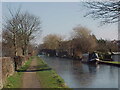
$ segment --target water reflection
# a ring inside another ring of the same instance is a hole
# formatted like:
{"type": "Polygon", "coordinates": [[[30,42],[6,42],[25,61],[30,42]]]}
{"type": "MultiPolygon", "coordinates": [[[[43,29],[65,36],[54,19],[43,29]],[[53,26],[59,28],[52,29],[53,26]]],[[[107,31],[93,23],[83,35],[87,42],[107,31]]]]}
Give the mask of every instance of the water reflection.
{"type": "Polygon", "coordinates": [[[120,55],[112,55],[112,59],[115,61],[119,61],[120,63],[120,55]]]}
{"type": "Polygon", "coordinates": [[[111,66],[107,65],[94,65],[94,64],[92,65],[84,64],[79,61],[66,59],[64,58],[51,57],[41,56],[48,64],[51,67],[63,78],[69,87],[74,88],[117,88],[118,86],[118,67],[111,66]]]}

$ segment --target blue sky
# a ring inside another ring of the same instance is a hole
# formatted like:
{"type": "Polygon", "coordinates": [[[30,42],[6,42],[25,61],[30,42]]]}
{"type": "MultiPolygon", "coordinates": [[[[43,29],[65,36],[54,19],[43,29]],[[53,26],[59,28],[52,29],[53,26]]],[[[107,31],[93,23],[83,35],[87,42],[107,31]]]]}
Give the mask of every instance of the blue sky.
{"type": "Polygon", "coordinates": [[[14,10],[16,10],[21,4],[22,8],[22,11],[26,11],[39,17],[42,22],[41,26],[43,31],[41,36],[41,34],[38,34],[36,40],[37,38],[36,43],[41,43],[42,41],[42,37],[46,36],[48,34],[58,34],[66,36],[66,38],[69,37],[69,36],[72,31],[72,29],[78,25],[80,25],[89,28],[92,32],[92,33],[96,35],[97,38],[112,39],[110,40],[117,39],[118,37],[118,27],[117,23],[115,24],[105,25],[100,27],[99,25],[100,20],[94,20],[90,17],[83,17],[89,10],[84,7],[82,2],[48,2],[33,2],[35,3],[25,2],[7,2],[8,3],[3,2],[2,5],[2,11],[3,17],[5,16],[9,16],[7,7],[9,7],[14,10]]]}

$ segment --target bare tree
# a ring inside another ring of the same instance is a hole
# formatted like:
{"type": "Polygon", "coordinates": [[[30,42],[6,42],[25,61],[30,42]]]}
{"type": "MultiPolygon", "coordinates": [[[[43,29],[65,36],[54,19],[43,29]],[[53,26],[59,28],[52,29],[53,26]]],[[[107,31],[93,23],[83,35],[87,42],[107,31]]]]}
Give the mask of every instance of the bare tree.
{"type": "Polygon", "coordinates": [[[8,56],[13,57],[15,55],[14,51],[15,49],[13,45],[14,41],[12,38],[12,35],[6,31],[3,31],[2,36],[2,40],[3,38],[2,43],[2,56],[8,56]]]}
{"type": "Polygon", "coordinates": [[[48,49],[57,49],[58,48],[61,41],[62,41],[62,37],[59,35],[54,34],[50,34],[46,36],[43,38],[44,46],[45,44],[44,48],[45,47],[48,49]]]}
{"type": "Polygon", "coordinates": [[[85,6],[89,9],[91,10],[84,16],[89,16],[89,15],[93,17],[95,19],[102,19],[102,22],[101,20],[102,24],[111,23],[115,23],[120,21],[119,17],[120,19],[119,15],[120,17],[120,1],[118,0],[119,1],[115,0],[117,1],[113,0],[115,1],[109,0],[111,1],[106,1],[94,2],[96,1],[92,2],[87,2],[86,1],[85,6]]]}
{"type": "Polygon", "coordinates": [[[74,47],[73,47],[75,52],[83,53],[90,52],[94,51],[96,47],[97,43],[96,45],[96,40],[93,36],[93,34],[92,36],[90,30],[86,29],[88,28],[77,26],[79,27],[76,27],[73,29],[74,33],[73,31],[73,36],[72,43],[74,47]]]}
{"type": "MultiPolygon", "coordinates": [[[[28,13],[29,12],[25,12],[25,13],[20,11],[20,9],[18,9],[14,14],[10,9],[9,11],[11,16],[10,18],[6,18],[5,23],[3,29],[5,32],[6,30],[9,35],[9,38],[12,43],[14,47],[14,52],[16,56],[18,55],[17,52],[18,51],[17,48],[19,47],[21,48],[23,52],[22,54],[25,55],[28,53],[28,46],[30,42],[30,40],[34,38],[33,35],[33,33],[38,32],[36,31],[40,30],[40,23],[41,25],[39,18],[35,16],[28,13]]],[[[7,38],[2,38],[5,39],[7,38]]]]}
{"type": "Polygon", "coordinates": [[[23,45],[22,44],[23,55],[27,54],[28,53],[27,49],[28,51],[28,47],[30,40],[34,38],[33,33],[38,32],[36,31],[40,30],[40,23],[41,25],[39,18],[35,16],[28,13],[25,13],[21,15],[21,19],[19,19],[23,21],[20,22],[20,30],[21,28],[20,32],[21,30],[20,35],[22,35],[22,37],[21,37],[23,41],[22,43],[23,45]]]}
{"type": "Polygon", "coordinates": [[[6,19],[6,23],[4,24],[3,30],[7,32],[5,33],[6,37],[2,39],[8,39],[9,38],[11,40],[11,42],[13,42],[13,46],[14,46],[14,53],[17,56],[17,33],[18,33],[18,26],[19,24],[18,23],[19,14],[20,13],[19,10],[16,13],[14,16],[13,13],[10,11],[10,14],[11,14],[12,18],[9,19],[8,18],[6,19]],[[7,35],[9,36],[7,37],[7,35]],[[9,34],[9,35],[8,35],[9,34]]]}

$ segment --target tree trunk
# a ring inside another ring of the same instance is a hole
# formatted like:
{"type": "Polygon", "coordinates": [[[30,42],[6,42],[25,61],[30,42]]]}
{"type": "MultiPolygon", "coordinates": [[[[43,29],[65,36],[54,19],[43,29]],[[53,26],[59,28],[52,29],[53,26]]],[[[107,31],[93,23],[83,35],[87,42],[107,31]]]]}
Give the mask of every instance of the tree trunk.
{"type": "Polygon", "coordinates": [[[17,46],[16,39],[16,35],[14,33],[14,48],[15,52],[14,50],[15,56],[19,55],[17,53],[17,46]]]}
{"type": "Polygon", "coordinates": [[[22,53],[23,57],[25,54],[25,50],[26,49],[22,48],[22,53]]]}

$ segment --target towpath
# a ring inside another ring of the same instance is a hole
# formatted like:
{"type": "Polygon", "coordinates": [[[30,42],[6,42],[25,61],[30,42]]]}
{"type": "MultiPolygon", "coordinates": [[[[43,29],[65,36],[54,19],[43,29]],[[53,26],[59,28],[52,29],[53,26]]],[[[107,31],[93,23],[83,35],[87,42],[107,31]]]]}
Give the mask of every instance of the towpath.
{"type": "Polygon", "coordinates": [[[31,64],[30,64],[30,67],[27,69],[27,72],[24,72],[23,78],[22,77],[23,85],[22,85],[22,88],[40,88],[40,83],[35,71],[34,70],[36,70],[37,69],[37,60],[35,59],[32,60],[31,64]],[[33,71],[34,71],[34,72],[33,71]]]}

